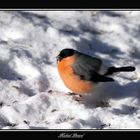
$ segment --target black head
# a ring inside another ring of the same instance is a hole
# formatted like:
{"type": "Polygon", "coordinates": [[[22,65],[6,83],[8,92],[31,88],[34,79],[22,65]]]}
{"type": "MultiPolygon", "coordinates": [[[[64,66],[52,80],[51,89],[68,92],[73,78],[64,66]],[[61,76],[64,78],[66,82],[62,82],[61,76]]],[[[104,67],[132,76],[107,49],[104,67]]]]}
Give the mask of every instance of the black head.
{"type": "Polygon", "coordinates": [[[69,56],[72,56],[75,52],[75,50],[71,49],[67,48],[69,49],[63,49],[59,54],[57,57],[57,61],[61,61],[64,57],[65,58],[69,56]]]}

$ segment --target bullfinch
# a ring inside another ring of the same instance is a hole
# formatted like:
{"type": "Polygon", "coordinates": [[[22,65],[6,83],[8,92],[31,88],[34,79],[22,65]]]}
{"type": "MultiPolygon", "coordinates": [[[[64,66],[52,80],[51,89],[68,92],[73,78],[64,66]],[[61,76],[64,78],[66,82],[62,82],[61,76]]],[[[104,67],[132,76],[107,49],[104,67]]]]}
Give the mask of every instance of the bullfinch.
{"type": "Polygon", "coordinates": [[[114,73],[121,72],[130,72],[135,71],[135,67],[131,66],[121,67],[106,67],[102,60],[96,57],[88,56],[90,55],[85,54],[73,49],[67,48],[61,51],[57,57],[57,63],[58,71],[62,80],[67,88],[73,92],[73,93],[81,95],[86,93],[90,93],[94,91],[94,87],[100,82],[112,82],[115,80],[110,76],[113,75],[114,73]]]}

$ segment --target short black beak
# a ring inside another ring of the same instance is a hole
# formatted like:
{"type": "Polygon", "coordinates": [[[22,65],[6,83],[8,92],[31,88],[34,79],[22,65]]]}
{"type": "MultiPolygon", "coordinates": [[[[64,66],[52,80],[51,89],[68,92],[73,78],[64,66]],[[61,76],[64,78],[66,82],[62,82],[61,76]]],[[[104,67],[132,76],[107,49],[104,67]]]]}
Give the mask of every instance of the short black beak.
{"type": "Polygon", "coordinates": [[[59,55],[56,57],[58,63],[59,59],[60,61],[60,56],[59,55]]]}
{"type": "Polygon", "coordinates": [[[62,58],[59,54],[56,58],[58,63],[59,60],[59,63],[62,59],[62,58]]]}

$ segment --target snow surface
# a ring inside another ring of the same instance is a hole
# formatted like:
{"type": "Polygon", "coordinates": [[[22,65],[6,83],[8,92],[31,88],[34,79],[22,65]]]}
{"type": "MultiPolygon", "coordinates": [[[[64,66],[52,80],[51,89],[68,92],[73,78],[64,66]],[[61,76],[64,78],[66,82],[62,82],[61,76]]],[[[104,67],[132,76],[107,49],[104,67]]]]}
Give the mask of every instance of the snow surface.
{"type": "Polygon", "coordinates": [[[140,36],[140,11],[0,11],[0,93],[0,129],[139,129],[140,127],[140,42],[139,44],[140,36]],[[68,95],[69,90],[65,86],[59,76],[57,69],[56,57],[63,48],[73,48],[80,51],[103,59],[103,60],[108,66],[112,65],[117,66],[124,66],[131,65],[136,67],[136,71],[131,73],[120,73],[114,76],[115,82],[111,83],[100,84],[94,92],[83,97],[81,101],[74,100],[72,96],[68,95]]]}

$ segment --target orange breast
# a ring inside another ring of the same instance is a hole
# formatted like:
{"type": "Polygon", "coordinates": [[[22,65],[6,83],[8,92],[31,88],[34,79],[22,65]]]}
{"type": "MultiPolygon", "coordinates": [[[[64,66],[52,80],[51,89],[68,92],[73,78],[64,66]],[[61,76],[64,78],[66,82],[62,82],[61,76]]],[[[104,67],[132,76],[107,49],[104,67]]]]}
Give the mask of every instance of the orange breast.
{"type": "Polygon", "coordinates": [[[88,81],[82,80],[80,80],[80,78],[74,74],[73,70],[71,66],[75,61],[75,57],[73,56],[69,56],[71,57],[64,58],[62,61],[58,62],[58,69],[60,76],[62,79],[66,87],[72,91],[72,92],[80,94],[87,93],[91,92],[92,88],[92,83],[88,81]]]}

